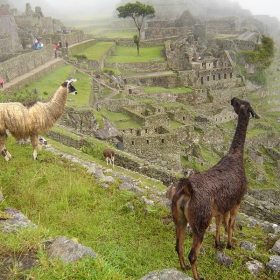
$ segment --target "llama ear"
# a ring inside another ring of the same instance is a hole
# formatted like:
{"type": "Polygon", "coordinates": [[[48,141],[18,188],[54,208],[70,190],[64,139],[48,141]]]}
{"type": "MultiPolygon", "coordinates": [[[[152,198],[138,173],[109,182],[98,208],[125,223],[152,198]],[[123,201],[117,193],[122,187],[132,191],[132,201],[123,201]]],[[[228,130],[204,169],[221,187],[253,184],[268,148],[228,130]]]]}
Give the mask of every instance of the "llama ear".
{"type": "Polygon", "coordinates": [[[75,79],[71,79],[66,81],[67,83],[67,85],[75,83],[77,80],[75,79]]]}
{"type": "Polygon", "coordinates": [[[258,119],[260,118],[254,111],[250,106],[250,112],[252,117],[258,119]]]}

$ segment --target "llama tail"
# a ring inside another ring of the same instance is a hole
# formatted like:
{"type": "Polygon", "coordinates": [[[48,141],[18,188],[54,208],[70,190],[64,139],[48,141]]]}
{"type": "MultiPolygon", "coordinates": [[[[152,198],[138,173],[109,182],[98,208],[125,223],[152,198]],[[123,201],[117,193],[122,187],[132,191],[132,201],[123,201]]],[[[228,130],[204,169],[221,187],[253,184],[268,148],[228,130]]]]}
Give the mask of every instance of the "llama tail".
{"type": "Polygon", "coordinates": [[[193,193],[193,188],[189,179],[184,177],[185,178],[180,178],[179,182],[178,183],[178,189],[182,189],[187,196],[191,196],[193,193]]]}

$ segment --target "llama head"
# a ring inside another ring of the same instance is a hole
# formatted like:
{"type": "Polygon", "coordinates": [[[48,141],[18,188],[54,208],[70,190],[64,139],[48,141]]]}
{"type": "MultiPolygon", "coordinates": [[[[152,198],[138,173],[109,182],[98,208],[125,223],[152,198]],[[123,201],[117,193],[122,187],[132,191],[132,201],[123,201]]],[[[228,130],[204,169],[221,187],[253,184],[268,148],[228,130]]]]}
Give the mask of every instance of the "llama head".
{"type": "Polygon", "coordinates": [[[246,116],[251,113],[251,115],[254,119],[255,118],[259,119],[259,116],[256,114],[248,101],[242,100],[235,97],[231,100],[231,104],[233,107],[235,112],[239,115],[242,110],[244,112],[246,116]]]}
{"type": "Polygon", "coordinates": [[[77,80],[75,79],[68,79],[70,80],[66,80],[61,86],[63,87],[67,87],[69,95],[70,94],[75,95],[77,94],[77,90],[75,89],[74,84],[77,80]]]}

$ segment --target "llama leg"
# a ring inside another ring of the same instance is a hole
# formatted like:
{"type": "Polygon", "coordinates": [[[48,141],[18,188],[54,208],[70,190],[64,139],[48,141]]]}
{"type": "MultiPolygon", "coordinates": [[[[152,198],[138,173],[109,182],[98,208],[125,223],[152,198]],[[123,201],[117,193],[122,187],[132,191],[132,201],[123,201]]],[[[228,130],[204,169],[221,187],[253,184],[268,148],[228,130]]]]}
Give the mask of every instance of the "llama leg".
{"type": "Polygon", "coordinates": [[[215,217],[216,225],[216,229],[215,244],[215,248],[219,249],[221,248],[220,239],[220,231],[222,220],[220,215],[219,215],[215,217]]]}
{"type": "Polygon", "coordinates": [[[178,199],[177,201],[173,201],[174,197],[173,196],[172,203],[172,213],[175,226],[176,234],[176,244],[175,249],[178,255],[181,268],[184,270],[187,270],[191,268],[185,264],[183,253],[184,249],[184,240],[188,222],[184,213],[181,208],[182,204],[182,199],[178,199]]]}
{"type": "Polygon", "coordinates": [[[179,259],[180,265],[183,271],[184,270],[188,270],[191,268],[185,264],[183,253],[184,251],[184,242],[187,225],[187,220],[184,224],[180,225],[175,225],[176,229],[176,244],[175,249],[177,252],[179,259]]]}
{"type": "Polygon", "coordinates": [[[31,135],[30,138],[33,148],[33,159],[36,160],[37,158],[37,148],[39,144],[39,140],[38,135],[31,135]]]}
{"type": "Polygon", "coordinates": [[[8,160],[12,157],[11,155],[8,151],[5,146],[5,143],[8,137],[8,135],[6,133],[6,132],[0,135],[0,151],[6,161],[10,161],[8,160]]]}
{"type": "Polygon", "coordinates": [[[232,210],[231,208],[230,215],[230,216],[228,224],[228,238],[227,247],[228,249],[232,249],[232,240],[234,225],[236,216],[240,206],[240,204],[238,204],[234,206],[232,210]]]}
{"type": "Polygon", "coordinates": [[[223,216],[223,225],[225,229],[226,234],[228,234],[229,223],[230,215],[230,211],[226,212],[223,216]]]}
{"type": "Polygon", "coordinates": [[[2,153],[6,161],[9,161],[12,157],[10,153],[8,151],[4,145],[4,150],[3,148],[2,153]]]}
{"type": "Polygon", "coordinates": [[[114,169],[114,156],[112,156],[111,161],[113,167],[114,169]]]}
{"type": "Polygon", "coordinates": [[[197,269],[197,264],[196,266],[197,259],[200,249],[202,245],[204,233],[205,232],[204,230],[203,234],[193,233],[193,238],[192,247],[190,252],[188,256],[193,274],[195,280],[203,280],[203,278],[200,278],[197,269]]]}
{"type": "Polygon", "coordinates": [[[106,157],[106,162],[107,166],[109,163],[109,159],[110,158],[106,157]]]}

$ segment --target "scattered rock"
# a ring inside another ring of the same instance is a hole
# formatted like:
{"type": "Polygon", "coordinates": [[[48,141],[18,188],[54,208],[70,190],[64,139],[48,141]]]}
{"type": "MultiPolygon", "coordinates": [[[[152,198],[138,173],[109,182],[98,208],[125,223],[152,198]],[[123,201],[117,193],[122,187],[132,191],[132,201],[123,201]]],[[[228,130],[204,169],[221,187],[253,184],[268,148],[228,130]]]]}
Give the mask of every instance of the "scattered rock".
{"type": "Polygon", "coordinates": [[[240,244],[241,249],[248,251],[255,251],[256,249],[256,244],[253,243],[248,241],[242,241],[240,244]]]}
{"type": "Polygon", "coordinates": [[[280,256],[272,256],[271,255],[270,260],[266,265],[266,267],[270,269],[275,272],[280,271],[280,256]]]}
{"type": "Polygon", "coordinates": [[[2,232],[9,233],[21,228],[29,227],[36,228],[36,225],[34,224],[21,213],[21,212],[14,208],[6,208],[4,211],[7,216],[12,218],[10,218],[5,220],[0,220],[0,227],[2,231],[2,232]]]}
{"type": "Polygon", "coordinates": [[[256,260],[251,260],[253,261],[246,262],[245,266],[246,266],[251,273],[251,274],[256,275],[258,275],[260,271],[265,269],[264,265],[260,262],[256,260]]]}
{"type": "Polygon", "coordinates": [[[276,242],[272,248],[271,250],[272,252],[277,254],[280,255],[280,239],[277,241],[276,242]]]}
{"type": "Polygon", "coordinates": [[[215,258],[218,263],[227,267],[229,267],[232,263],[233,265],[233,260],[223,252],[217,251],[215,255],[215,258]]]}
{"type": "Polygon", "coordinates": [[[140,279],[141,280],[193,280],[193,278],[189,277],[183,273],[179,271],[174,268],[170,269],[166,269],[159,271],[153,271],[148,274],[140,279]]]}
{"type": "Polygon", "coordinates": [[[125,182],[123,183],[119,186],[119,190],[122,190],[131,191],[137,194],[145,192],[142,189],[130,183],[125,182]]]}
{"type": "Polygon", "coordinates": [[[73,262],[83,257],[87,257],[96,258],[97,254],[90,248],[80,244],[66,237],[62,236],[59,237],[53,241],[48,250],[49,257],[53,259],[57,258],[61,259],[64,263],[73,262]]]}

